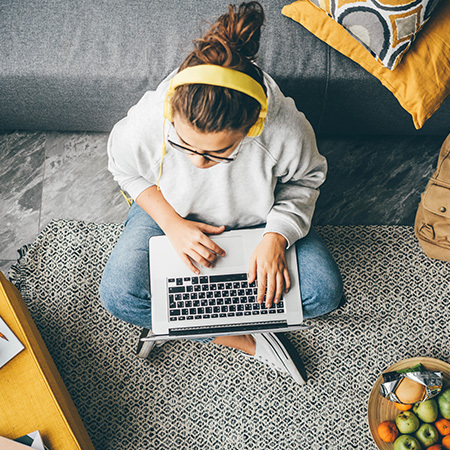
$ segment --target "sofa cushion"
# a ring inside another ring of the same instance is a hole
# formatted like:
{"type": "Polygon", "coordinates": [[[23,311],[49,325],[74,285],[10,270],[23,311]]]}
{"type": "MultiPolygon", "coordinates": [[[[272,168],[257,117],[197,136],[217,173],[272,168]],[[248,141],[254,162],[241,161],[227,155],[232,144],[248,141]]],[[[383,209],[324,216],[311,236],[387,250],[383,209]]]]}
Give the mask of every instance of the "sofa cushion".
{"type": "Polygon", "coordinates": [[[326,11],[328,15],[345,28],[348,33],[359,42],[384,66],[391,70],[395,68],[401,60],[424,25],[429,20],[434,9],[440,0],[412,0],[375,2],[368,0],[356,0],[349,2],[330,2],[330,0],[308,0],[312,3],[326,11]]]}
{"type": "Polygon", "coordinates": [[[404,58],[401,64],[393,71],[386,69],[369,54],[362,45],[354,39],[338,24],[323,11],[309,2],[297,1],[283,8],[283,13],[294,20],[300,23],[321,39],[337,50],[355,61],[380,80],[383,85],[393,93],[403,108],[411,114],[416,128],[421,128],[428,119],[436,112],[450,92],[450,45],[446,40],[450,23],[450,2],[444,2],[438,9],[434,18],[416,40],[412,48],[404,58]]]}
{"type": "Polygon", "coordinates": [[[0,435],[12,439],[25,435],[35,430],[39,430],[46,445],[53,449],[68,450],[95,450],[79,415],[44,343],[18,290],[0,273],[0,315],[26,348],[0,369],[0,397],[1,401],[0,416],[0,435]]]}

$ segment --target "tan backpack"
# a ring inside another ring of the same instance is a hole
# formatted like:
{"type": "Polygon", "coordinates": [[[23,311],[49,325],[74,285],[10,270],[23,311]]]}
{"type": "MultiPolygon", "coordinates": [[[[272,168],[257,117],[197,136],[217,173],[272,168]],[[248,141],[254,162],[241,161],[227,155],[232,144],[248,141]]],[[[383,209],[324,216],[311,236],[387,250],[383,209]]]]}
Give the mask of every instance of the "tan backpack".
{"type": "Polygon", "coordinates": [[[415,223],[415,233],[425,253],[428,257],[440,260],[450,261],[450,134],[444,142],[440,151],[437,167],[429,181],[424,192],[421,196],[421,200],[417,211],[415,223]]]}

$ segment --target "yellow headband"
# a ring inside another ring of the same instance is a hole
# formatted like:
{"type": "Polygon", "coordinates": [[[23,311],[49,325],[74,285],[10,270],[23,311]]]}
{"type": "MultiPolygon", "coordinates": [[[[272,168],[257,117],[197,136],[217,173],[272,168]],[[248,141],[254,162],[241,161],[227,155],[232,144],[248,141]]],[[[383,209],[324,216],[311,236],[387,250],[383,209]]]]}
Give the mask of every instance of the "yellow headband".
{"type": "Polygon", "coordinates": [[[261,84],[248,75],[240,71],[216,65],[196,65],[198,66],[189,67],[181,71],[171,79],[168,95],[171,96],[176,88],[181,85],[190,84],[203,84],[219,86],[235,90],[243,93],[257,100],[261,106],[260,118],[265,118],[267,114],[268,99],[261,84]]]}

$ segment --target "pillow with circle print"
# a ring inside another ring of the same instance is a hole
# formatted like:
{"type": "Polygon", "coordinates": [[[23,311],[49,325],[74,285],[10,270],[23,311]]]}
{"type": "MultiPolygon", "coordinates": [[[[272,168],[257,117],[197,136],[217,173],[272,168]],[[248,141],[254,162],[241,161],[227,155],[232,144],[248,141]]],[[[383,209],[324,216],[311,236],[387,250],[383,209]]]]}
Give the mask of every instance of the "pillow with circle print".
{"type": "Polygon", "coordinates": [[[450,134],[445,140],[440,150],[437,167],[429,181],[421,198],[416,215],[415,224],[415,234],[419,241],[426,255],[431,258],[446,261],[450,261],[450,134]]]}

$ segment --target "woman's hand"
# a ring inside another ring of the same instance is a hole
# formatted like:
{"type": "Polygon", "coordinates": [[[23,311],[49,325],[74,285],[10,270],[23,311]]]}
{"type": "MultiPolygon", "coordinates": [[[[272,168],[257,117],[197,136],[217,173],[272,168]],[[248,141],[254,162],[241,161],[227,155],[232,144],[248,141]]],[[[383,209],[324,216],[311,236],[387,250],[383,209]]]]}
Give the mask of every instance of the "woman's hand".
{"type": "Polygon", "coordinates": [[[181,218],[164,229],[175,250],[188,267],[196,274],[200,273],[199,269],[193,264],[195,262],[207,268],[213,267],[217,256],[224,256],[226,252],[210,239],[206,234],[219,234],[223,232],[225,228],[224,226],[218,227],[212,226],[204,223],[191,221],[181,218]]]}
{"type": "Polygon", "coordinates": [[[194,273],[199,274],[200,272],[193,262],[196,262],[205,267],[209,268],[213,266],[217,256],[224,256],[226,253],[205,234],[220,234],[225,230],[225,226],[217,227],[198,222],[190,221],[185,219],[180,216],[167,201],[156,186],[151,186],[142,192],[136,199],[139,206],[151,216],[160,227],[169,239],[172,245],[181,258],[185,263],[194,273]]]}
{"type": "Polygon", "coordinates": [[[248,282],[251,283],[258,279],[258,288],[257,299],[258,303],[263,303],[264,299],[264,295],[266,295],[266,306],[270,308],[273,300],[277,304],[282,296],[283,292],[288,292],[291,284],[286,262],[285,251],[287,243],[285,238],[281,235],[277,233],[266,233],[251,257],[248,276],[248,282]]]}

